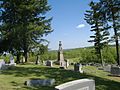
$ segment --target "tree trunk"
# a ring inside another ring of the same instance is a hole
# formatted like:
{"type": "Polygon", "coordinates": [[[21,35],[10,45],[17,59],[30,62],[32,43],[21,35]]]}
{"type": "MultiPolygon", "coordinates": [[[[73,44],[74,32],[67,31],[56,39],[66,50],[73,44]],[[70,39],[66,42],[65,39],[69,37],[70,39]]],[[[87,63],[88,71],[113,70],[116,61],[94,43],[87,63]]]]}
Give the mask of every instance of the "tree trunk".
{"type": "Polygon", "coordinates": [[[113,25],[113,27],[115,35],[116,48],[117,58],[117,64],[120,65],[120,61],[119,52],[119,44],[118,39],[116,26],[115,21],[115,17],[113,11],[112,13],[113,25]]]}
{"type": "Polygon", "coordinates": [[[16,62],[17,64],[20,63],[20,53],[17,53],[17,58],[16,62]]]}
{"type": "Polygon", "coordinates": [[[36,61],[35,65],[36,64],[39,64],[39,56],[37,54],[36,58],[37,56],[36,61]]]}
{"type": "Polygon", "coordinates": [[[102,66],[103,67],[104,67],[104,63],[103,59],[102,50],[100,50],[100,58],[102,66]]]}

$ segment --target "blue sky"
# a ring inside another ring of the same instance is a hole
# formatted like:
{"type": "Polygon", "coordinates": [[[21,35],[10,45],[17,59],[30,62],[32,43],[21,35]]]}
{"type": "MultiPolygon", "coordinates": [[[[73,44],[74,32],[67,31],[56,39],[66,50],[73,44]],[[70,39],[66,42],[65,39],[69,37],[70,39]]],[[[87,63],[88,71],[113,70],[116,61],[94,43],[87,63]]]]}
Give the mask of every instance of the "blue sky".
{"type": "Polygon", "coordinates": [[[49,6],[50,4],[52,8],[50,12],[48,12],[47,16],[49,17],[53,17],[52,24],[52,28],[55,30],[45,38],[50,41],[49,48],[53,50],[59,49],[58,48],[58,42],[61,41],[62,41],[63,47],[65,49],[76,48],[89,46],[94,45],[88,42],[86,42],[90,39],[89,36],[92,35],[92,32],[90,32],[90,27],[86,22],[84,19],[84,16],[85,10],[89,10],[89,6],[88,5],[91,0],[48,0],[49,2],[49,6]]]}

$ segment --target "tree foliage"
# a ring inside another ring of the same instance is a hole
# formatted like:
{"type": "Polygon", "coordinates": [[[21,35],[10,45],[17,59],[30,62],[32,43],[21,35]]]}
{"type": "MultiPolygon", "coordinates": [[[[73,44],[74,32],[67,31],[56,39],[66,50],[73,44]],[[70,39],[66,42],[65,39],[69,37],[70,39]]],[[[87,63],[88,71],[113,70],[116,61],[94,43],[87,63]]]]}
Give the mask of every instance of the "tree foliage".
{"type": "Polygon", "coordinates": [[[94,32],[94,35],[89,37],[93,39],[88,42],[93,42],[94,44],[95,50],[98,57],[98,60],[99,58],[102,62],[103,63],[102,53],[102,49],[108,44],[109,35],[108,28],[107,26],[106,28],[103,20],[104,16],[103,12],[102,14],[99,9],[101,6],[99,3],[94,3],[96,2],[91,1],[89,5],[90,6],[90,10],[89,11],[87,10],[85,14],[85,19],[87,23],[91,25],[91,31],[94,32]]]}
{"type": "MultiPolygon", "coordinates": [[[[46,18],[45,14],[51,9],[47,2],[47,0],[3,0],[1,4],[1,8],[2,14],[0,17],[0,22],[2,23],[1,27],[1,31],[3,38],[2,42],[1,40],[1,45],[3,45],[4,41],[8,43],[6,47],[5,48],[6,50],[11,51],[16,54],[19,55],[20,51],[23,51],[23,56],[25,56],[25,60],[27,63],[27,53],[30,51],[31,47],[36,46],[46,40],[42,39],[43,36],[48,34],[53,31],[51,29],[51,25],[50,23],[52,19],[50,18],[46,18]]],[[[2,51],[4,51],[3,49],[2,51]]]]}
{"type": "Polygon", "coordinates": [[[118,65],[120,65],[120,59],[119,54],[120,56],[119,49],[119,44],[120,30],[120,1],[118,0],[100,0],[101,8],[101,12],[105,14],[107,20],[110,24],[112,27],[110,27],[114,30],[114,34],[113,38],[116,44],[116,52],[117,56],[116,60],[118,65]]]}

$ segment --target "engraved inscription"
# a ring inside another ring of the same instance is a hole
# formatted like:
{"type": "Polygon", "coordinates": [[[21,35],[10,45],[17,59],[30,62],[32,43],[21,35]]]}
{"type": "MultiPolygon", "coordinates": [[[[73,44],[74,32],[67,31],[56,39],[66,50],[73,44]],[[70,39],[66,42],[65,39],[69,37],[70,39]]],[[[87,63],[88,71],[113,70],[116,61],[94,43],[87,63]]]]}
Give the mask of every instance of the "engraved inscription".
{"type": "Polygon", "coordinates": [[[76,90],[89,90],[89,86],[85,87],[84,87],[76,90]]]}

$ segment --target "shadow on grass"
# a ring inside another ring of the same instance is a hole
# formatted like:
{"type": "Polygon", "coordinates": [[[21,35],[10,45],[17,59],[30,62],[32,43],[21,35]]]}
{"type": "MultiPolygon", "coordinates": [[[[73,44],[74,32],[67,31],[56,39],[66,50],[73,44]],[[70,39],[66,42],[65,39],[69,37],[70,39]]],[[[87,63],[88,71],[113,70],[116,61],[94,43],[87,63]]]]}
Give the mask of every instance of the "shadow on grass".
{"type": "MultiPolygon", "coordinates": [[[[54,78],[56,81],[55,85],[53,86],[43,87],[38,87],[40,88],[34,87],[32,88],[24,86],[23,88],[25,88],[29,90],[54,90],[54,86],[61,84],[66,82],[78,79],[88,78],[93,79],[95,80],[96,88],[96,90],[120,90],[120,82],[116,82],[111,80],[106,79],[95,76],[84,74],[80,74],[79,72],[75,72],[73,71],[60,69],[56,68],[43,67],[33,66],[35,67],[29,66],[30,67],[21,66],[19,67],[15,67],[8,70],[2,71],[2,74],[6,75],[10,75],[10,74],[15,76],[16,77],[28,77],[28,76],[30,77],[35,76],[39,78],[41,78],[41,76],[45,76],[43,77],[50,79],[50,78],[54,78]]],[[[16,83],[14,82],[10,82],[14,85],[16,85],[16,83]]]]}

